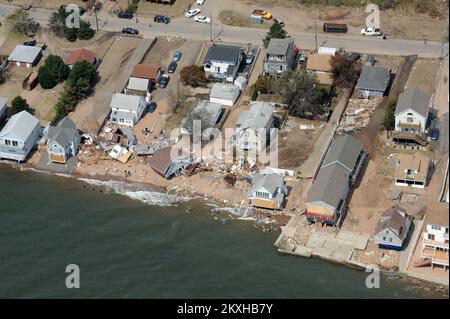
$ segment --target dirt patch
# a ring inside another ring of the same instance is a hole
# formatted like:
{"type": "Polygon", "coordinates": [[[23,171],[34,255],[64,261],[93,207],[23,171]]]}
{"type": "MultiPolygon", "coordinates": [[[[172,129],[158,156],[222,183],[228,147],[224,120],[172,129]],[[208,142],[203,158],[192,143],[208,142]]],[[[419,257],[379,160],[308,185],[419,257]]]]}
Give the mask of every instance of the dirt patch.
{"type": "Polygon", "coordinates": [[[158,37],[158,38],[155,44],[152,48],[147,54],[144,58],[142,63],[153,64],[157,64],[162,67],[164,66],[171,57],[170,53],[175,50],[182,46],[186,40],[179,38],[174,37],[172,38],[162,37],[158,37]]]}
{"type": "Polygon", "coordinates": [[[436,79],[439,69],[440,61],[436,59],[418,59],[415,63],[413,67],[409,78],[406,84],[406,88],[416,88],[420,89],[430,96],[434,94],[435,90],[436,83],[436,79]]]}
{"type": "Polygon", "coordinates": [[[246,15],[236,11],[232,10],[224,10],[220,12],[218,17],[221,22],[226,25],[234,26],[239,27],[254,27],[269,28],[270,26],[270,22],[266,21],[260,24],[261,23],[255,23],[251,20],[249,15],[246,15]]]}

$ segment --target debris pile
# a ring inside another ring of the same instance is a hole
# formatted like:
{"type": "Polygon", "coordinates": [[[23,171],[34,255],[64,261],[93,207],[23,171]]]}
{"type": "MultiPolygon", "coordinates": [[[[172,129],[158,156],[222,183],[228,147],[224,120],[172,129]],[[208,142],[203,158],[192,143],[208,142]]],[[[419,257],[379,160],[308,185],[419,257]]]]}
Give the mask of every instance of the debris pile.
{"type": "Polygon", "coordinates": [[[373,99],[350,99],[343,117],[342,118],[338,131],[340,133],[344,132],[349,133],[362,130],[369,123],[371,114],[372,114],[378,105],[380,100],[375,98],[373,99]]]}

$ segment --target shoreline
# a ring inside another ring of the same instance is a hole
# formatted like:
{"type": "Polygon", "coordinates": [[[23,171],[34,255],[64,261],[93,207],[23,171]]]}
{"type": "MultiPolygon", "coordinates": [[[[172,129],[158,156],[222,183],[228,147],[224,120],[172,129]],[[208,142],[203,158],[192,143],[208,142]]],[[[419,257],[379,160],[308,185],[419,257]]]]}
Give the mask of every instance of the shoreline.
{"type": "MultiPolygon", "coordinates": [[[[28,163],[19,164],[5,161],[0,161],[0,169],[16,169],[22,171],[29,171],[68,178],[73,178],[86,184],[90,184],[87,180],[97,181],[105,184],[97,185],[98,186],[111,188],[117,194],[152,205],[152,203],[147,203],[137,198],[127,196],[127,194],[116,191],[112,185],[107,185],[107,183],[121,183],[131,188],[141,187],[143,186],[147,187],[144,191],[154,192],[176,197],[175,201],[181,202],[194,200],[202,201],[204,205],[209,206],[219,214],[224,213],[229,217],[239,220],[258,222],[258,217],[249,217],[251,218],[239,217],[230,211],[236,207],[225,206],[223,202],[203,194],[190,192],[179,186],[174,187],[157,185],[157,183],[145,182],[137,182],[131,181],[125,178],[108,174],[84,174],[79,172],[67,173],[60,173],[42,170],[38,169],[34,166],[28,163]]],[[[448,297],[449,286],[415,277],[401,272],[395,268],[389,269],[380,268],[380,273],[389,279],[407,280],[411,282],[419,285],[426,290],[431,288],[439,291],[446,292],[448,297]]],[[[351,263],[346,261],[340,262],[314,255],[313,257],[330,263],[344,266],[348,268],[360,271],[365,271],[364,266],[351,263]]],[[[303,257],[298,255],[282,251],[276,247],[278,253],[282,254],[286,254],[298,257],[303,257]]],[[[281,231],[280,224],[274,229],[268,231],[281,231]]],[[[164,206],[160,203],[153,203],[153,205],[164,206]]],[[[265,233],[265,227],[261,227],[265,233]]],[[[265,224],[271,224],[274,222],[269,222],[265,224]]]]}

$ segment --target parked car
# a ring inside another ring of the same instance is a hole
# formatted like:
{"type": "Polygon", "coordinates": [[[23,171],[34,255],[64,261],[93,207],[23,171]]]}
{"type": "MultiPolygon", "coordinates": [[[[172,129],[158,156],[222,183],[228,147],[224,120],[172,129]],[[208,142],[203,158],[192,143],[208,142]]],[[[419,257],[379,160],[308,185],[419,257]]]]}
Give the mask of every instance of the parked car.
{"type": "Polygon", "coordinates": [[[439,139],[439,129],[437,128],[433,128],[430,133],[430,136],[433,141],[434,139],[434,141],[439,139]]]}
{"type": "Polygon", "coordinates": [[[368,27],[361,29],[361,35],[366,36],[379,36],[383,35],[383,31],[382,33],[381,29],[372,27],[368,27]]]}
{"type": "Polygon", "coordinates": [[[147,108],[147,110],[149,113],[153,113],[156,110],[157,106],[156,102],[150,102],[147,108]]]}
{"type": "Polygon", "coordinates": [[[190,18],[200,13],[202,9],[196,8],[190,10],[185,13],[185,17],[190,18]]]}
{"type": "Polygon", "coordinates": [[[211,19],[208,17],[200,15],[198,15],[194,17],[194,21],[202,23],[209,23],[207,24],[211,23],[211,19]]]}
{"type": "Polygon", "coordinates": [[[139,31],[136,29],[129,27],[125,27],[122,29],[122,33],[126,34],[130,34],[135,35],[139,34],[139,31]]]}
{"type": "Polygon", "coordinates": [[[203,5],[204,4],[206,0],[196,0],[196,4],[199,5],[203,5]]]}
{"type": "Polygon", "coordinates": [[[168,24],[170,21],[169,17],[160,15],[156,15],[154,18],[154,22],[159,23],[161,23],[168,24]]]}
{"type": "Polygon", "coordinates": [[[252,64],[256,54],[256,50],[257,49],[253,48],[247,53],[245,63],[248,65],[252,64]]]}
{"type": "Polygon", "coordinates": [[[165,74],[163,74],[160,78],[159,83],[158,83],[160,88],[164,88],[166,87],[168,83],[170,78],[169,75],[165,74]]]}
{"type": "Polygon", "coordinates": [[[169,64],[169,65],[167,69],[168,73],[174,73],[176,70],[177,66],[177,62],[173,61],[169,64]]]}
{"type": "Polygon", "coordinates": [[[173,61],[174,61],[178,62],[181,58],[182,54],[180,50],[179,52],[178,50],[174,52],[173,57],[173,61]]]}
{"type": "Polygon", "coordinates": [[[267,20],[271,20],[272,18],[273,17],[271,12],[266,11],[259,9],[255,9],[252,14],[254,16],[258,16],[262,18],[263,19],[267,20]]]}
{"type": "Polygon", "coordinates": [[[301,53],[298,54],[298,59],[297,61],[299,66],[301,66],[305,65],[307,59],[305,54],[301,53]]]}
{"type": "Polygon", "coordinates": [[[34,46],[38,43],[37,42],[34,38],[33,40],[27,41],[24,42],[23,45],[28,46],[34,46]]]}
{"type": "Polygon", "coordinates": [[[118,18],[127,19],[132,19],[133,17],[133,13],[130,11],[124,10],[126,11],[123,11],[118,14],[118,18]]]}

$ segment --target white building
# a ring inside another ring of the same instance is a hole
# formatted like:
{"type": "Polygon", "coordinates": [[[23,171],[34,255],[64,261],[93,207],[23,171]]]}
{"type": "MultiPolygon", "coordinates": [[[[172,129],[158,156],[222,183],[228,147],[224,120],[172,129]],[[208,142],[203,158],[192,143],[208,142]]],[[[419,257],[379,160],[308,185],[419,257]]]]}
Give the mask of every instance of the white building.
{"type": "Polygon", "coordinates": [[[429,111],[430,97],[422,91],[418,89],[407,89],[399,95],[397,105],[395,111],[395,131],[421,133],[425,132],[429,111]]]}
{"type": "Polygon", "coordinates": [[[243,52],[241,47],[237,46],[225,45],[221,45],[213,44],[208,50],[203,64],[205,72],[217,79],[224,79],[229,82],[233,82],[236,77],[238,71],[240,66],[243,59],[243,52]]]}
{"type": "Polygon", "coordinates": [[[232,84],[227,84],[215,83],[212,87],[210,94],[210,102],[217,103],[228,106],[233,106],[236,102],[239,97],[240,93],[240,89],[236,86],[232,84]]]}
{"type": "Polygon", "coordinates": [[[8,61],[14,65],[23,67],[30,68],[34,67],[39,61],[42,56],[42,48],[35,46],[17,45],[8,57],[8,61]]]}
{"type": "Polygon", "coordinates": [[[147,104],[143,96],[131,95],[127,95],[120,93],[115,93],[112,98],[110,106],[111,108],[110,121],[119,124],[129,126],[134,126],[138,122],[142,115],[147,105],[147,104]]]}
{"type": "Polygon", "coordinates": [[[33,148],[35,147],[36,143],[41,135],[42,130],[38,119],[26,111],[23,111],[12,116],[0,133],[0,158],[8,159],[20,162],[24,161],[33,148]]]}
{"type": "Polygon", "coordinates": [[[273,108],[270,104],[262,102],[255,102],[248,111],[242,111],[235,124],[236,130],[236,145],[243,150],[262,150],[267,145],[266,142],[271,139],[271,129],[274,123],[274,119],[272,114],[273,108]]]}
{"type": "Polygon", "coordinates": [[[424,223],[426,228],[423,233],[422,240],[422,246],[421,259],[425,260],[429,260],[432,267],[437,265],[448,269],[449,263],[449,220],[448,205],[444,204],[439,205],[428,210],[424,223]]]}

